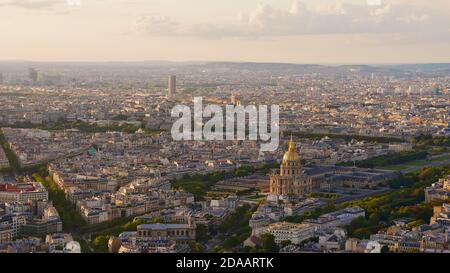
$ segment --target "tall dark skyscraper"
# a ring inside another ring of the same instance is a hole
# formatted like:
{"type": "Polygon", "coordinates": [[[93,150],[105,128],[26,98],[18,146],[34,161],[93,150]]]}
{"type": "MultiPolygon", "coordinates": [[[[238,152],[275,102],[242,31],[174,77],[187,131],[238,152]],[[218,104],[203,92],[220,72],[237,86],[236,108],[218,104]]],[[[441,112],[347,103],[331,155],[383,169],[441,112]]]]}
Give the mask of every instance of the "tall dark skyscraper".
{"type": "Polygon", "coordinates": [[[29,79],[34,83],[38,82],[39,74],[37,70],[33,68],[29,68],[29,79]]]}
{"type": "Polygon", "coordinates": [[[176,77],[175,75],[171,75],[169,76],[168,85],[168,96],[170,97],[174,97],[176,92],[176,77]]]}
{"type": "Polygon", "coordinates": [[[0,74],[0,84],[3,84],[4,80],[3,74],[1,72],[0,74]]]}

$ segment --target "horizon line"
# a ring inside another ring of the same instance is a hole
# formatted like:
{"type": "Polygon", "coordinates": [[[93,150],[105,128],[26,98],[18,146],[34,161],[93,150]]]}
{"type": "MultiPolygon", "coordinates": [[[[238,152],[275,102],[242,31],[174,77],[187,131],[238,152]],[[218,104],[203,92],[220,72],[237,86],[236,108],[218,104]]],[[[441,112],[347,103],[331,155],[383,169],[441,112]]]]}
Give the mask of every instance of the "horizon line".
{"type": "Polygon", "coordinates": [[[0,59],[0,63],[69,63],[91,64],[100,63],[159,63],[157,62],[164,63],[184,64],[195,63],[199,64],[222,63],[230,63],[253,64],[272,64],[295,65],[316,65],[329,66],[354,65],[412,65],[435,64],[450,64],[450,61],[438,62],[303,62],[305,63],[299,62],[261,61],[233,60],[226,61],[224,60],[22,60],[18,59],[8,60],[4,60],[0,59]]]}

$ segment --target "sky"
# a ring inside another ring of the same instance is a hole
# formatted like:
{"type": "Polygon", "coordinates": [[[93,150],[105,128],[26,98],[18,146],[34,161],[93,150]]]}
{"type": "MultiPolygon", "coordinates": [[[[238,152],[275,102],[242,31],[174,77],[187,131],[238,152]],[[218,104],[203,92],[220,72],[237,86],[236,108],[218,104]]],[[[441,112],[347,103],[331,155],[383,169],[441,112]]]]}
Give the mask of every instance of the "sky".
{"type": "Polygon", "coordinates": [[[450,0],[444,0],[0,0],[0,60],[63,61],[135,61],[158,60],[181,61],[241,61],[307,63],[429,63],[450,62],[450,0]]]}

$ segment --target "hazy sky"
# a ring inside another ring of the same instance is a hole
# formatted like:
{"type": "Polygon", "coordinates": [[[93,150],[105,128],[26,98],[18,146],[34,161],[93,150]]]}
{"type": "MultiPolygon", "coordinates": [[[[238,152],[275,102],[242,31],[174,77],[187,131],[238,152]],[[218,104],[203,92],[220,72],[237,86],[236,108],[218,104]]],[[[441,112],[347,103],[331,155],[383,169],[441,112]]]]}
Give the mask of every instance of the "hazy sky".
{"type": "Polygon", "coordinates": [[[411,62],[450,62],[450,0],[205,0],[81,0],[78,6],[76,0],[0,0],[0,60],[75,61],[114,61],[170,60],[263,61],[307,63],[388,63],[411,62]]]}

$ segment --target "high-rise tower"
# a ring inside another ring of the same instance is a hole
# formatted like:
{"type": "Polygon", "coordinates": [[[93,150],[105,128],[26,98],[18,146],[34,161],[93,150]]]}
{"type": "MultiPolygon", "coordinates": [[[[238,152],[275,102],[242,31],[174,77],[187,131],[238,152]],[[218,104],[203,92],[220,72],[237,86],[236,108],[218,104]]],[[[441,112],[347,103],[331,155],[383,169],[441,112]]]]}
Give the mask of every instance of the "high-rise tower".
{"type": "Polygon", "coordinates": [[[32,68],[29,68],[28,73],[29,71],[29,77],[32,82],[35,83],[38,81],[39,77],[39,73],[36,69],[32,68]]]}
{"type": "Polygon", "coordinates": [[[176,92],[176,77],[175,75],[171,75],[169,76],[168,85],[168,97],[174,97],[176,92]]]}

